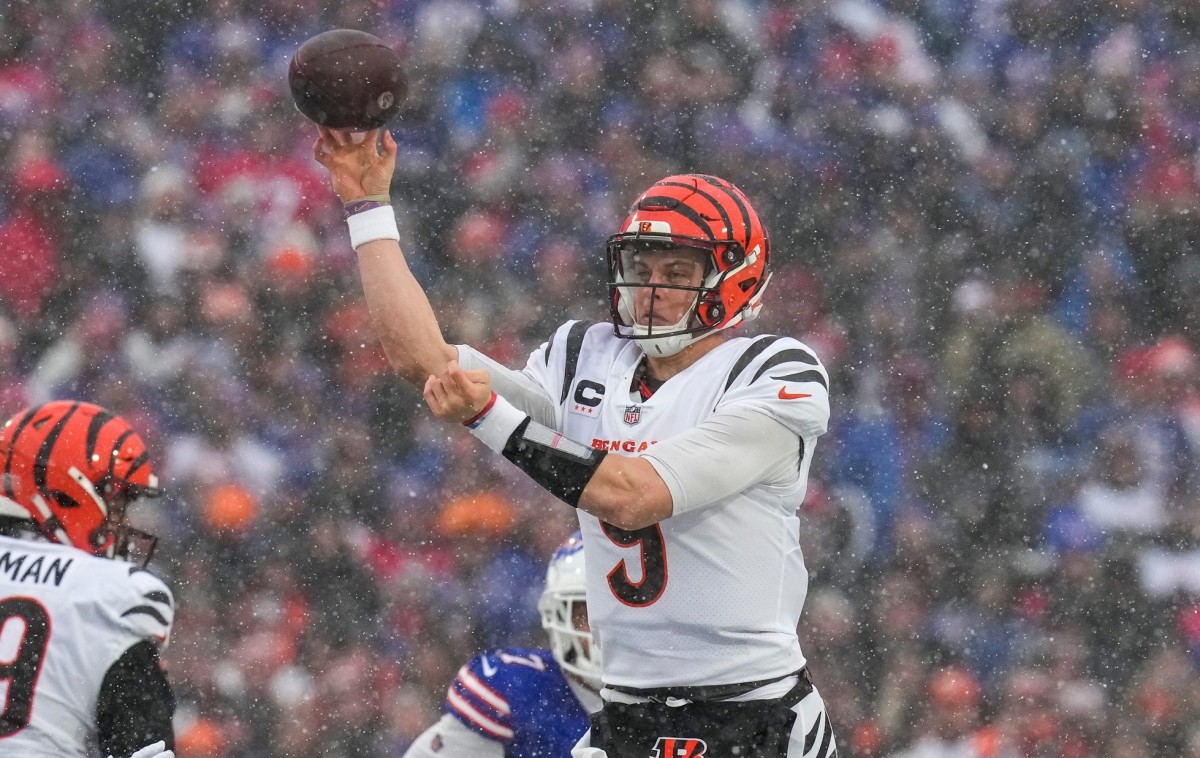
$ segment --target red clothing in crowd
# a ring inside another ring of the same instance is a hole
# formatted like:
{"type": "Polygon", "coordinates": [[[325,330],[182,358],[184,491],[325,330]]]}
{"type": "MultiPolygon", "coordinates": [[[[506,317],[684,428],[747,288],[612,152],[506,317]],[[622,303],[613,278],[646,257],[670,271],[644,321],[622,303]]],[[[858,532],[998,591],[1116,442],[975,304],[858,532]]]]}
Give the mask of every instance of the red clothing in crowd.
{"type": "Polygon", "coordinates": [[[54,288],[59,266],[60,246],[57,233],[30,208],[20,208],[0,225],[0,279],[0,299],[20,320],[34,319],[40,312],[46,299],[54,288]]]}

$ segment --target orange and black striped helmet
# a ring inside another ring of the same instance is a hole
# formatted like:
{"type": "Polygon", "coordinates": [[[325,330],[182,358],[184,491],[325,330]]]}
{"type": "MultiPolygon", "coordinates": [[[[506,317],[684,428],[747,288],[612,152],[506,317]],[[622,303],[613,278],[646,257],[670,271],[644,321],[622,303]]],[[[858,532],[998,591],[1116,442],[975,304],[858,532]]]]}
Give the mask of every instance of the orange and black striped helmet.
{"type": "Polygon", "coordinates": [[[146,550],[152,552],[154,538],[125,524],[127,504],[138,497],[157,496],[160,490],[144,442],[126,420],[94,404],[72,401],[55,401],[21,411],[6,422],[0,435],[0,463],[4,469],[0,482],[0,515],[31,519],[48,539],[106,557],[124,556],[131,537],[151,541],[146,550]]]}
{"type": "Polygon", "coordinates": [[[647,189],[634,203],[619,232],[607,240],[610,303],[614,328],[619,336],[637,340],[652,355],[671,355],[708,334],[752,320],[758,314],[764,289],[769,280],[770,238],[758,215],[744,193],[728,181],[711,175],[688,174],[668,176],[647,189]],[[704,280],[700,287],[685,287],[656,283],[638,283],[626,274],[626,260],[631,252],[659,248],[702,250],[707,259],[704,280]],[[695,290],[696,302],[683,320],[666,328],[636,324],[633,311],[634,287],[652,287],[695,290]]]}

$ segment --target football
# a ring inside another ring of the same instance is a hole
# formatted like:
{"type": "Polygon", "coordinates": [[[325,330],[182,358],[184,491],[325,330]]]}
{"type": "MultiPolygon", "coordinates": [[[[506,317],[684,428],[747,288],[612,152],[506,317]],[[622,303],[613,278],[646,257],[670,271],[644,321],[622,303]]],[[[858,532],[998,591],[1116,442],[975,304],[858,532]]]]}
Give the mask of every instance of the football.
{"type": "Polygon", "coordinates": [[[300,45],[290,63],[288,79],[293,100],[300,113],[317,124],[336,130],[364,131],[381,127],[394,117],[407,93],[407,77],[399,54],[376,36],[358,30],[338,29],[318,34],[300,45]]]}

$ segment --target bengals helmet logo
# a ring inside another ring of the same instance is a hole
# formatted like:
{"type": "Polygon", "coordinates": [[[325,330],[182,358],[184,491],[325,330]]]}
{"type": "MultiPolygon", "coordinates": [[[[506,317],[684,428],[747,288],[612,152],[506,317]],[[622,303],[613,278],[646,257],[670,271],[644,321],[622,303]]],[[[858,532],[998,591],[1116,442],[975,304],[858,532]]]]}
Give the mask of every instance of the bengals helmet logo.
{"type": "Polygon", "coordinates": [[[650,758],[700,758],[706,755],[707,745],[703,740],[695,738],[659,737],[652,752],[650,758]]]}
{"type": "Polygon", "coordinates": [[[650,221],[641,221],[638,225],[638,233],[650,233],[652,229],[652,225],[650,221]]]}

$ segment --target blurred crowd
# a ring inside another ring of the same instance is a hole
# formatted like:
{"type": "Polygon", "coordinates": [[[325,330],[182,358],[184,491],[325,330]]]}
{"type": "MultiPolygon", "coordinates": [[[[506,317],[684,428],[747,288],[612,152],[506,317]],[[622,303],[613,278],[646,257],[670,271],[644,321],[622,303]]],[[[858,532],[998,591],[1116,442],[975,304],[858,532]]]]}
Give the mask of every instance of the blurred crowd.
{"type": "Polygon", "coordinates": [[[469,438],[432,421],[418,396],[390,375],[369,323],[339,206],[311,154],[314,131],[292,108],[285,82],[291,52],[310,35],[336,26],[367,29],[406,57],[412,91],[392,129],[401,148],[393,195],[405,248],[450,337],[515,366],[567,316],[606,319],[603,244],[640,190],[672,171],[718,173],[753,198],[773,235],[776,272],[756,331],[794,334],[816,349],[830,369],[833,416],[800,517],[811,586],[800,637],[837,729],[841,756],[1200,758],[1200,6],[1189,0],[412,0],[17,0],[0,5],[0,417],[47,398],[81,397],[126,414],[150,442],[169,493],[136,516],[162,539],[155,567],[176,589],[180,608],[167,662],[179,697],[180,757],[395,756],[438,714],[446,686],[464,658],[489,645],[542,644],[534,606],[550,551],[572,528],[573,515],[469,438]]]}

